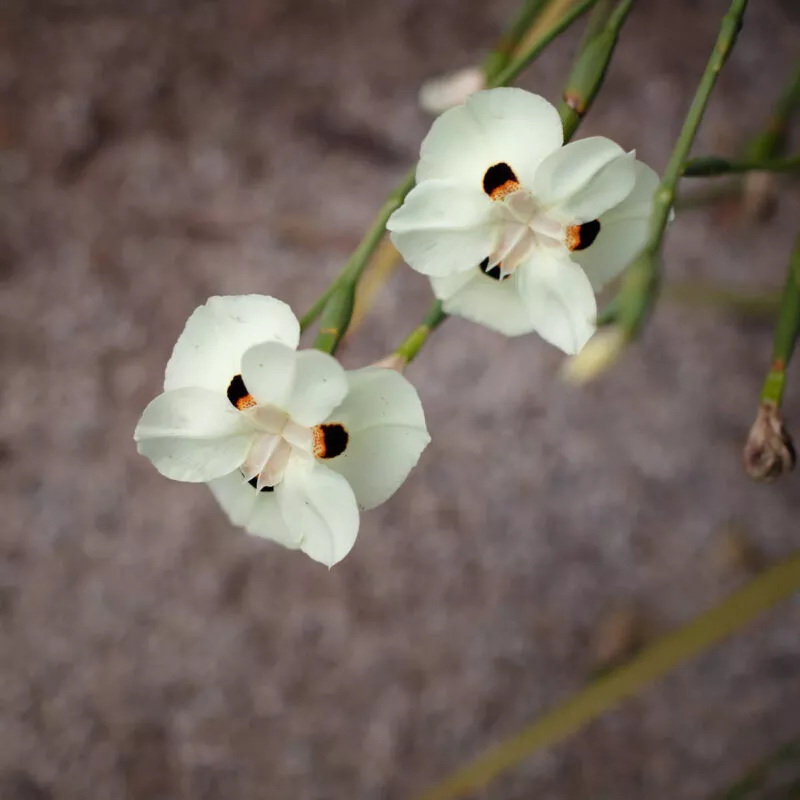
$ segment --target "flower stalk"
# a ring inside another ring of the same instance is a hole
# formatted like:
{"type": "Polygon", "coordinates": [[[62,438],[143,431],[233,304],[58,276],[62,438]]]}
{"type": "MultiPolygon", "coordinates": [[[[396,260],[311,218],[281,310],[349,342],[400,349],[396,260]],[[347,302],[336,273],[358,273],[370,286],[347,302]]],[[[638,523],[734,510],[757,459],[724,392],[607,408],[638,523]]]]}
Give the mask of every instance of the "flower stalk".
{"type": "Polygon", "coordinates": [[[558,109],[564,126],[565,141],[569,141],[600,90],[610,61],[618,40],[620,31],[633,5],[634,0],[622,0],[612,11],[611,4],[606,0],[602,0],[593,9],[585,35],[563,91],[563,100],[558,109]]]}
{"type": "Polygon", "coordinates": [[[545,7],[549,4],[550,0],[523,0],[516,17],[507,30],[501,37],[493,49],[484,60],[482,70],[486,79],[490,81],[507,67],[511,60],[514,52],[522,38],[536,21],[545,7]]]}
{"type": "Polygon", "coordinates": [[[442,309],[442,303],[438,300],[432,303],[422,323],[410,333],[402,343],[396,348],[395,353],[406,364],[410,363],[416,356],[427,341],[431,334],[448,316],[442,309]]]}
{"type": "Polygon", "coordinates": [[[756,158],[737,160],[730,160],[715,156],[708,156],[693,158],[685,163],[682,174],[685,177],[713,177],[735,173],[740,173],[753,171],[770,172],[800,172],[800,154],[788,158],[778,159],[772,158],[760,159],[756,158]]]}
{"type": "Polygon", "coordinates": [[[717,40],[701,79],[654,199],[648,242],[627,271],[619,296],[616,324],[620,325],[624,340],[630,341],[639,333],[657,297],[661,281],[661,245],[675,199],[677,186],[690,150],[717,79],[735,43],[747,6],[747,0],[733,0],[721,24],[717,40]]]}
{"type": "Polygon", "coordinates": [[[438,785],[419,796],[418,800],[457,800],[477,791],[514,767],[535,752],[559,743],[627,698],[741,629],[759,615],[800,590],[800,554],[796,554],[762,573],[717,605],[643,650],[629,662],[593,682],[552,711],[493,747],[438,785]]]}

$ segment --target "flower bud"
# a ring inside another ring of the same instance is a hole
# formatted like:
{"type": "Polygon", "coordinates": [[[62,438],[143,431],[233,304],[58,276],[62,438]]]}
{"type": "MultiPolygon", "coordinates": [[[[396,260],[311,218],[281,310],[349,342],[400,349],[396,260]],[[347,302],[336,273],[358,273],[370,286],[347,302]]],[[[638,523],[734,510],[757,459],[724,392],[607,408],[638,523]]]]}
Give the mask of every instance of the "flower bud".
{"type": "Polygon", "coordinates": [[[616,325],[599,330],[587,343],[579,353],[565,362],[560,374],[567,382],[579,385],[592,381],[609,368],[620,358],[627,341],[627,337],[624,331],[616,325]]]}
{"type": "Polygon", "coordinates": [[[791,471],[796,463],[796,453],[792,439],[785,427],[778,408],[770,403],[762,403],[759,407],[756,419],[750,431],[743,453],[743,461],[746,472],[755,480],[764,481],[771,481],[783,474],[791,471]]]}
{"type": "Polygon", "coordinates": [[[485,79],[483,71],[477,65],[445,74],[424,83],[419,92],[419,105],[426,111],[431,114],[437,115],[452,107],[460,105],[471,95],[485,88],[485,79]]]}

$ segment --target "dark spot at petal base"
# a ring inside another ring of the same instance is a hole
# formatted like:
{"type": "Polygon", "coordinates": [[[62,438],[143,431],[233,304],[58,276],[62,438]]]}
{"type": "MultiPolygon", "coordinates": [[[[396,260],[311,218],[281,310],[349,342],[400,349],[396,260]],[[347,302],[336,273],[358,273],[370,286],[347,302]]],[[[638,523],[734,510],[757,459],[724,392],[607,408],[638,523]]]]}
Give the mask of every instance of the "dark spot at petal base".
{"type": "Polygon", "coordinates": [[[483,188],[485,193],[491,197],[500,188],[511,182],[515,184],[518,183],[517,177],[509,165],[505,162],[501,162],[490,167],[486,172],[483,179],[483,188]]]}
{"type": "Polygon", "coordinates": [[[231,381],[227,389],[227,396],[230,402],[239,410],[243,410],[257,404],[255,400],[250,394],[245,385],[241,375],[237,373],[231,381]]]}
{"type": "Polygon", "coordinates": [[[329,459],[334,458],[340,455],[346,450],[349,440],[349,435],[345,427],[339,423],[328,423],[317,426],[314,430],[314,453],[318,458],[329,459]]]}
{"type": "MultiPolygon", "coordinates": [[[[258,478],[256,475],[255,477],[251,478],[248,482],[253,488],[257,488],[257,484],[258,478]]],[[[260,491],[263,492],[273,492],[275,487],[271,486],[263,486],[260,491]]]]}
{"type": "Polygon", "coordinates": [[[509,278],[511,274],[503,276],[501,269],[501,264],[499,263],[490,269],[488,269],[489,261],[488,257],[483,260],[479,266],[482,272],[489,277],[495,280],[505,280],[509,278]]]}
{"type": "Polygon", "coordinates": [[[572,251],[587,249],[596,239],[600,231],[601,227],[599,220],[593,220],[574,227],[570,229],[571,237],[569,247],[572,251]]]}

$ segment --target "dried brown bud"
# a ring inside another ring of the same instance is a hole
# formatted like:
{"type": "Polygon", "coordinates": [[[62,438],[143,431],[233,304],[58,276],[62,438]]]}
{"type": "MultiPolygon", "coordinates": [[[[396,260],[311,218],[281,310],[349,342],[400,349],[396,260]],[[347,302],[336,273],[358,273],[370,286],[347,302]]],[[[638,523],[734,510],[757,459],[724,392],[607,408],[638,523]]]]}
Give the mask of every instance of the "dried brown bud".
{"type": "Polygon", "coordinates": [[[771,481],[783,474],[791,471],[796,463],[796,453],[792,439],[785,427],[778,408],[772,404],[762,403],[759,408],[756,419],[750,431],[743,453],[743,459],[745,470],[754,480],[771,481]]]}

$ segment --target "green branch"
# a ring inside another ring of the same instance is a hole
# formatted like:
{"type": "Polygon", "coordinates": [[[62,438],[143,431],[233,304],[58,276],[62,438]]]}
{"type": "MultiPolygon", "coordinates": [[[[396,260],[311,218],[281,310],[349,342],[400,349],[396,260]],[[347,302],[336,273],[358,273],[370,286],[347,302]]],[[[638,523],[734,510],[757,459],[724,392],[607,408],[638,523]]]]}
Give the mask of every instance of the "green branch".
{"type": "Polygon", "coordinates": [[[413,360],[427,341],[430,335],[448,316],[442,309],[442,304],[437,299],[430,307],[422,323],[396,348],[395,353],[407,364],[413,360]]]}
{"type": "Polygon", "coordinates": [[[661,270],[660,250],[665,231],[675,199],[676,189],[686,161],[717,79],[733,47],[747,6],[747,0],[734,0],[722,21],[719,34],[661,181],[660,186],[655,195],[653,209],[650,220],[648,240],[643,250],[627,271],[620,293],[618,321],[626,339],[631,339],[639,332],[655,300],[660,286],[661,270]]]}
{"type": "Polygon", "coordinates": [[[749,159],[733,161],[720,157],[712,156],[698,157],[687,161],[683,168],[682,174],[686,177],[711,177],[735,173],[740,173],[752,171],[773,172],[789,172],[800,171],[800,154],[789,158],[779,159],[749,159]]]}
{"type": "Polygon", "coordinates": [[[771,364],[761,392],[760,400],[762,404],[769,404],[778,409],[781,405],[786,378],[786,370],[795,348],[800,332],[800,235],[798,235],[793,252],[790,258],[774,338],[771,364]]]}
{"type": "Polygon", "coordinates": [[[571,697],[559,707],[481,755],[440,784],[422,794],[418,800],[455,800],[483,788],[496,778],[516,766],[533,753],[562,741],[625,699],[666,674],[679,665],[697,656],[737,631],[771,607],[800,591],[800,553],[764,572],[716,606],[644,650],[625,665],[618,668],[571,697]]]}
{"type": "Polygon", "coordinates": [[[487,87],[491,88],[508,85],[520,75],[528,66],[547,46],[593,6],[599,0],[580,0],[570,8],[556,24],[528,47],[526,51],[518,56],[504,69],[487,82],[487,87]]]}
{"type": "Polygon", "coordinates": [[[563,102],[558,106],[565,133],[565,142],[570,139],[594,100],[601,87],[622,27],[633,5],[634,0],[621,0],[612,12],[610,3],[603,0],[592,11],[586,33],[580,47],[563,92],[563,102]]]}
{"type": "Polygon", "coordinates": [[[526,33],[536,21],[550,0],[524,0],[516,17],[509,27],[483,62],[482,69],[487,82],[491,81],[506,68],[511,60],[514,51],[526,33]]]}

